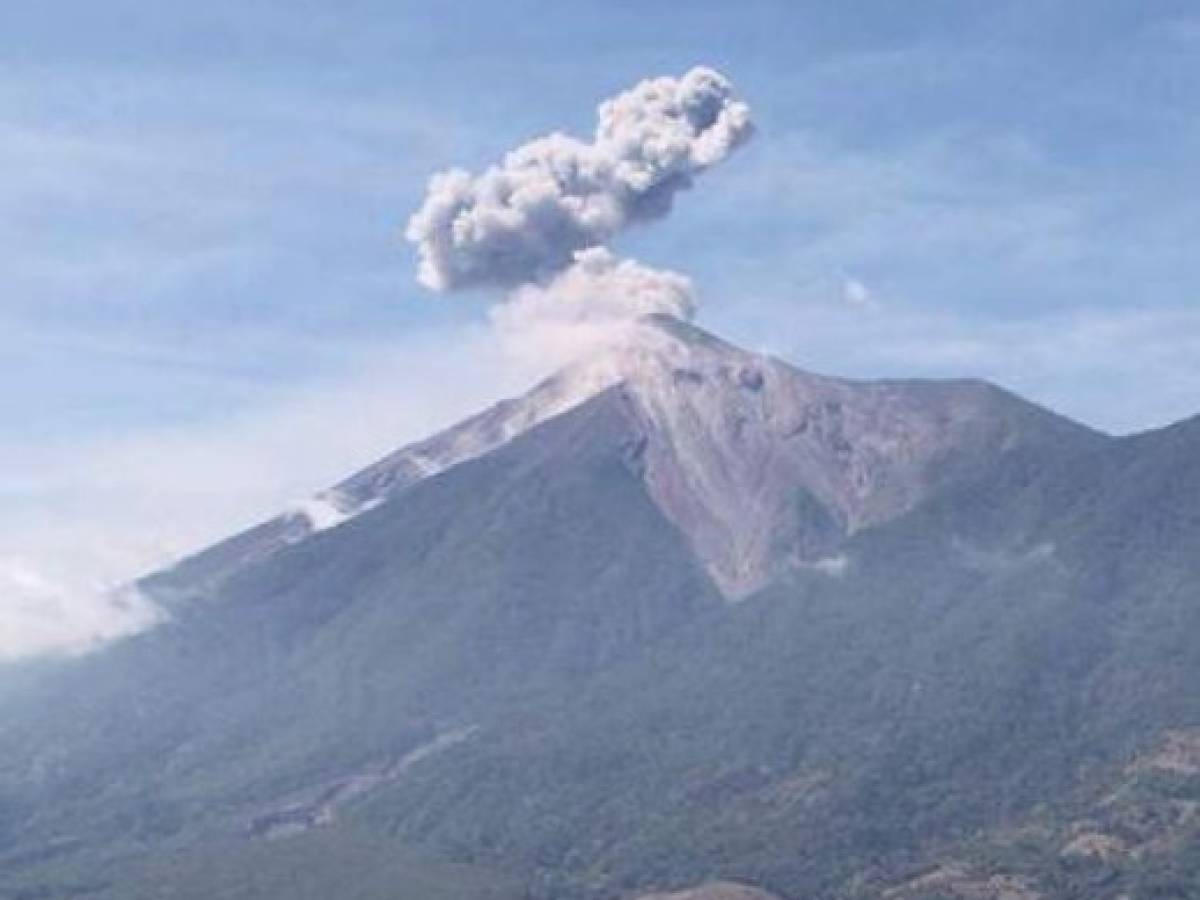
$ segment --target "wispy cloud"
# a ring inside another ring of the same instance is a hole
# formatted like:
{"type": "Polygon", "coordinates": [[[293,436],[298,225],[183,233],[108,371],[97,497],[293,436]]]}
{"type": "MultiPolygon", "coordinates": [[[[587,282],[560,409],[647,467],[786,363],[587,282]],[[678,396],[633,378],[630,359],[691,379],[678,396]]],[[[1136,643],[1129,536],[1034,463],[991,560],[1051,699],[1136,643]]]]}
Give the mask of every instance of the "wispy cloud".
{"type": "Polygon", "coordinates": [[[879,309],[880,305],[873,293],[863,281],[853,277],[845,277],[843,280],[841,293],[843,301],[849,306],[860,310],[875,311],[879,309]]]}
{"type": "Polygon", "coordinates": [[[232,415],[167,427],[140,427],[115,436],[57,444],[10,441],[0,446],[0,641],[0,658],[54,650],[78,649],[150,622],[146,609],[128,594],[111,589],[245,526],[278,513],[405,442],[420,437],[526,385],[533,371],[516,368],[502,356],[487,329],[479,327],[445,332],[431,332],[361,353],[362,361],[350,371],[232,415]]]}

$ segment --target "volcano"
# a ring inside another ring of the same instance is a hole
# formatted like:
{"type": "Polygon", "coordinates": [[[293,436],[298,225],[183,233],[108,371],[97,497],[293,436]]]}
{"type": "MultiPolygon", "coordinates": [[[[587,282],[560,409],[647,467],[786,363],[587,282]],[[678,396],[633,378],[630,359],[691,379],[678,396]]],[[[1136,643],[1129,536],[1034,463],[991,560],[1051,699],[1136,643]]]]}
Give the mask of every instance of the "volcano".
{"type": "Polygon", "coordinates": [[[378,461],[300,505],[144,580],[139,587],[166,611],[162,625],[84,657],[47,666],[0,700],[0,897],[597,898],[655,895],[776,897],[1077,896],[1116,897],[1164,871],[1184,885],[1195,876],[1200,822],[1185,815],[1200,767],[1200,433],[1196,419],[1141,436],[1110,438],[980,380],[857,381],[809,373],[667,316],[646,317],[623,340],[571,365],[526,393],[378,461]],[[1097,805],[1117,788],[1144,806],[1097,805]]]}

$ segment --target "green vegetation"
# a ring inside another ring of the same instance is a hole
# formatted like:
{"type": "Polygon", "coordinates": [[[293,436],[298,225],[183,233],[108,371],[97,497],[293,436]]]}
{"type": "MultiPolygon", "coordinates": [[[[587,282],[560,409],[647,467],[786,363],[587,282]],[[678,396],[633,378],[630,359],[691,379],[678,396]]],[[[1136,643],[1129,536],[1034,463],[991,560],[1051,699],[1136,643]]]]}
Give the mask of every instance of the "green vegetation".
{"type": "Polygon", "coordinates": [[[1194,777],[1122,768],[1173,730],[1200,726],[1200,420],[1106,447],[1049,446],[1008,458],[904,519],[857,536],[838,549],[850,562],[840,575],[807,570],[733,607],[723,603],[628,467],[630,433],[609,394],[481,459],[412,488],[398,500],[250,566],[186,600],[186,584],[174,583],[175,623],[59,669],[4,697],[0,750],[0,898],[193,897],[600,898],[724,879],[759,885],[787,898],[878,896],[884,889],[954,893],[954,877],[912,888],[917,876],[956,863],[971,877],[1019,876],[1053,897],[1196,897],[1200,852],[1194,820],[1178,817],[1197,798],[1194,777]],[[1088,856],[1061,855],[1082,827],[1149,850],[1097,868],[1088,856]],[[273,841],[250,836],[263,816],[317,826],[273,841]],[[470,726],[470,737],[404,764],[439,735],[470,726]]]}

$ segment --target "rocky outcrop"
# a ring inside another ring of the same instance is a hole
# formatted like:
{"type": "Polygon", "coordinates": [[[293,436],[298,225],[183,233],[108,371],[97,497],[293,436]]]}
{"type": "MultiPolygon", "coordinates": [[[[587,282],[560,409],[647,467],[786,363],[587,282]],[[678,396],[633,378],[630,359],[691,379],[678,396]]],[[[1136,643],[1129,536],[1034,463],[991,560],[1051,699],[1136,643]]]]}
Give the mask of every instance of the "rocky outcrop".
{"type": "Polygon", "coordinates": [[[730,882],[715,882],[686,890],[668,893],[657,893],[644,895],[637,900],[780,900],[776,896],[755,888],[730,882]]]}

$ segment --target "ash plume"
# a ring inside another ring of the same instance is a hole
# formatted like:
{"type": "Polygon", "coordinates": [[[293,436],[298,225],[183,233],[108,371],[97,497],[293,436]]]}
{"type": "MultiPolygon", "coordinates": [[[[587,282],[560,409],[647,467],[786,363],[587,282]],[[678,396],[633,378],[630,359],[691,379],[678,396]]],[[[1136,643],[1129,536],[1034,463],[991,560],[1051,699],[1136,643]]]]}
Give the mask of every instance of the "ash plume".
{"type": "Polygon", "coordinates": [[[520,362],[557,366],[630,336],[629,327],[642,317],[656,314],[691,320],[696,302],[692,281],[681,273],[648,267],[633,260],[619,258],[605,247],[594,247],[576,252],[572,265],[543,284],[527,284],[514,289],[506,302],[492,309],[491,317],[505,353],[520,362]]]}
{"type": "Polygon", "coordinates": [[[697,175],[724,159],[751,136],[753,128],[748,106],[736,98],[730,81],[710,68],[696,67],[680,77],[654,77],[599,105],[596,129],[590,143],[558,132],[538,138],[508,153],[502,161],[477,176],[458,168],[433,176],[424,203],[407,224],[406,237],[417,246],[420,258],[419,282],[438,292],[478,287],[510,288],[529,283],[545,284],[574,264],[576,252],[603,245],[631,224],[662,218],[671,210],[675,194],[690,187],[697,175]]]}

